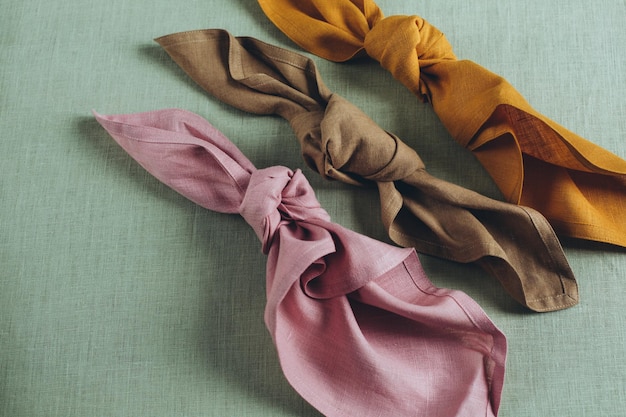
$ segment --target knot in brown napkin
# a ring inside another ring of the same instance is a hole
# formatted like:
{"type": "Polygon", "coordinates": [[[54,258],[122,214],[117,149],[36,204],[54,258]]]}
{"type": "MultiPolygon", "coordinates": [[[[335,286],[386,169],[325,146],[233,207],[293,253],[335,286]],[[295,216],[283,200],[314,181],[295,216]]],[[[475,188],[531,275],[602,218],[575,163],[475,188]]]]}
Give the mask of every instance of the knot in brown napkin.
{"type": "Polygon", "coordinates": [[[405,179],[417,170],[426,168],[417,153],[394,135],[385,131],[353,104],[336,94],[331,94],[324,112],[319,111],[299,114],[291,119],[290,123],[302,147],[303,156],[308,165],[319,172],[324,177],[354,184],[363,184],[366,180],[388,182],[405,179]]]}

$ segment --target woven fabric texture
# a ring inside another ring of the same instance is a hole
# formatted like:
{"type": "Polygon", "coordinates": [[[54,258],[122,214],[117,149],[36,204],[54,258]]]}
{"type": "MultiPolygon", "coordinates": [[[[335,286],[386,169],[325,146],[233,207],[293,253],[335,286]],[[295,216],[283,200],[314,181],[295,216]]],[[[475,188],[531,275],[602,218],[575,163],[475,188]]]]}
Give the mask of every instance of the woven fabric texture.
{"type": "MultiPolygon", "coordinates": [[[[434,112],[375,62],[335,64],[303,52],[273,26],[253,0],[171,2],[162,0],[83,2],[75,0],[3,0],[0,16],[0,369],[0,417],[149,416],[319,416],[285,381],[262,317],[265,300],[265,259],[253,230],[239,216],[205,211],[151,177],[111,140],[90,114],[93,108],[102,113],[129,113],[176,107],[200,114],[228,136],[257,167],[283,165],[304,171],[321,204],[336,223],[379,240],[389,241],[379,218],[378,191],[325,180],[306,166],[289,125],[279,118],[249,115],[213,99],[186,76],[153,39],[168,33],[220,27],[238,36],[251,36],[314,58],[328,88],[355,104],[383,128],[397,135],[417,151],[432,175],[496,199],[504,198],[479,162],[452,139],[434,112]]],[[[507,79],[538,112],[621,157],[626,159],[626,26],[626,4],[621,0],[596,2],[568,1],[403,2],[379,0],[385,15],[418,14],[444,32],[458,58],[471,59],[507,79]]],[[[420,255],[426,273],[436,286],[462,290],[476,300],[508,338],[507,370],[499,416],[619,417],[626,408],[625,250],[603,244],[563,239],[563,248],[580,287],[581,303],[573,308],[544,315],[527,313],[497,285],[476,285],[490,278],[481,269],[420,255]]]]}

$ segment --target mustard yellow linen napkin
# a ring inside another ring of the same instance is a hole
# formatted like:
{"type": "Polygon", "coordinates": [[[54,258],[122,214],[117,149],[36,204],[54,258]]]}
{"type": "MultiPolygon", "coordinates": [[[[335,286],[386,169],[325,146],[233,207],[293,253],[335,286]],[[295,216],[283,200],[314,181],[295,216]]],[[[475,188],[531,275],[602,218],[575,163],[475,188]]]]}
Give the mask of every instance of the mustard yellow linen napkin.
{"type": "Polygon", "coordinates": [[[290,122],[302,147],[303,155],[309,166],[326,178],[339,180],[347,183],[377,186],[380,194],[382,219],[392,240],[403,246],[414,247],[420,252],[460,262],[476,262],[496,277],[517,301],[535,311],[550,311],[570,307],[578,302],[577,284],[554,232],[543,216],[534,210],[491,199],[429,175],[417,153],[392,134],[384,131],[354,105],[327,89],[312,60],[293,52],[247,37],[235,37],[223,30],[213,29],[177,33],[161,37],[156,40],[193,80],[217,98],[242,110],[258,114],[278,114],[290,122]]]}
{"type": "Polygon", "coordinates": [[[412,92],[433,106],[434,110],[456,141],[470,150],[484,166],[509,202],[535,208],[547,218],[560,235],[626,246],[626,161],[568,130],[534,110],[520,94],[503,78],[468,60],[457,60],[449,43],[441,32],[419,16],[385,16],[372,0],[258,0],[260,6],[272,22],[298,45],[319,56],[337,62],[346,61],[361,55],[368,55],[378,61],[412,92]]]}

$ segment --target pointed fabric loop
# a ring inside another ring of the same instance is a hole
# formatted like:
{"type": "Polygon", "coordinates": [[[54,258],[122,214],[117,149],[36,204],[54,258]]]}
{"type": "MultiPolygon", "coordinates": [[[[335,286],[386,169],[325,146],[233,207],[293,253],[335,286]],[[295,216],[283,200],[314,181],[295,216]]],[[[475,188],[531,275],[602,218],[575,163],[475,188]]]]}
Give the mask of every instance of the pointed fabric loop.
{"type": "Polygon", "coordinates": [[[304,158],[308,165],[325,177],[356,185],[375,184],[380,192],[382,220],[392,240],[402,246],[414,247],[420,252],[460,262],[476,262],[497,278],[508,292],[521,304],[535,311],[550,311],[570,307],[578,302],[577,284],[552,228],[538,212],[493,200],[463,188],[434,178],[428,174],[420,157],[396,136],[386,132],[355,106],[329,90],[323,83],[312,61],[303,56],[251,38],[236,38],[220,30],[205,30],[167,35],[157,40],[183,69],[206,90],[238,108],[260,114],[276,113],[288,119],[301,145],[304,158]],[[260,84],[249,80],[264,80],[260,84]]]}
{"type": "Polygon", "coordinates": [[[270,20],[290,38],[304,49],[331,61],[341,62],[359,56],[364,49],[365,37],[374,25],[383,18],[383,14],[376,4],[370,0],[359,0],[335,2],[336,7],[329,7],[325,0],[300,1],[296,0],[259,0],[259,4],[270,20]]]}
{"type": "MultiPolygon", "coordinates": [[[[225,30],[196,30],[179,33],[175,36],[165,36],[155,39],[185,71],[195,71],[201,68],[204,74],[198,81],[200,86],[226,103],[231,104],[235,101],[242,110],[252,113],[263,114],[278,114],[286,118],[290,118],[300,113],[319,109],[316,98],[320,92],[316,91],[317,83],[308,81],[311,76],[315,77],[314,63],[304,56],[293,53],[286,62],[258,59],[256,57],[273,56],[279,48],[247,37],[235,38],[225,30]],[[284,84],[297,85],[300,89],[293,88],[285,91],[284,84]],[[259,97],[259,92],[263,92],[267,98],[259,97]],[[229,72],[225,72],[223,68],[229,68],[229,72]],[[196,58],[194,53],[200,53],[196,58]]],[[[188,73],[192,79],[196,73],[188,73]]]]}
{"type": "Polygon", "coordinates": [[[240,205],[252,173],[255,169],[251,162],[219,131],[195,114],[177,109],[167,109],[162,111],[109,116],[94,113],[97,120],[126,152],[130,154],[138,163],[158,179],[198,205],[216,211],[226,213],[238,213],[240,205]]]}
{"type": "Polygon", "coordinates": [[[384,18],[380,10],[372,0],[340,0],[324,3],[313,0],[259,0],[260,6],[271,21],[296,43],[308,51],[330,60],[339,62],[349,60],[364,49],[412,92],[432,104],[434,110],[454,139],[472,152],[487,171],[509,202],[534,208],[541,212],[561,235],[626,246],[626,222],[621,220],[626,209],[626,161],[568,130],[534,110],[519,93],[503,78],[470,61],[456,59],[448,42],[440,31],[418,16],[393,16],[384,18]],[[339,46],[336,54],[332,51],[337,41],[339,46]]]}
{"type": "Polygon", "coordinates": [[[97,116],[98,120],[117,142],[150,172],[182,194],[194,198],[204,206],[232,212],[234,202],[264,241],[267,251],[267,298],[265,322],[275,344],[281,367],[287,379],[300,395],[325,415],[340,417],[351,415],[411,416],[418,414],[432,416],[496,416],[498,411],[504,379],[506,352],[506,339],[477,304],[462,292],[434,287],[425,275],[414,250],[395,247],[358,234],[329,221],[326,213],[319,205],[310,186],[300,171],[293,172],[283,166],[258,170],[217,130],[198,116],[179,110],[165,110],[131,115],[97,116]],[[215,200],[216,196],[226,198],[227,204],[215,200]]]}

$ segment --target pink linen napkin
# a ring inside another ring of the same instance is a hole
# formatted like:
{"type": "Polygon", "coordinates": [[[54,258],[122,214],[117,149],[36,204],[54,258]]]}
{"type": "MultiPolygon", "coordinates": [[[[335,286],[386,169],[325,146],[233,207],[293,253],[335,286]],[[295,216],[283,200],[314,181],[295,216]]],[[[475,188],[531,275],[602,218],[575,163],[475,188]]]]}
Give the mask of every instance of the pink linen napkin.
{"type": "Polygon", "coordinates": [[[330,416],[497,416],[504,377],[506,344],[504,336],[475,302],[461,291],[435,288],[424,273],[414,249],[398,248],[351,231],[331,222],[301,171],[278,166],[258,170],[227,138],[201,117],[182,110],[171,109],[137,114],[106,116],[95,114],[98,121],[133,158],[158,179],[201,206],[220,212],[241,214],[255,231],[267,256],[265,322],[272,336],[284,374],[296,391],[323,414],[330,416]]]}

